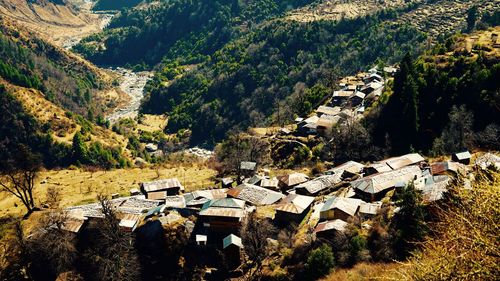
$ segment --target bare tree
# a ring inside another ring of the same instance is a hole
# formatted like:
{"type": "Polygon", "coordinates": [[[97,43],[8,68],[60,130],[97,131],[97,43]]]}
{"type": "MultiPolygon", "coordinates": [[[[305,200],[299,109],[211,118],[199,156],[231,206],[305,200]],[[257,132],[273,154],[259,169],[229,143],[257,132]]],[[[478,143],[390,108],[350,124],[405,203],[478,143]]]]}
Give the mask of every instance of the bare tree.
{"type": "Polygon", "coordinates": [[[35,181],[41,168],[41,158],[38,154],[32,153],[28,146],[20,145],[14,159],[8,161],[6,168],[2,173],[2,177],[0,179],[0,191],[8,192],[21,200],[27,211],[26,217],[30,215],[35,209],[35,203],[33,193],[35,186],[35,181]]]}
{"type": "Polygon", "coordinates": [[[47,188],[46,195],[46,202],[50,207],[51,208],[55,209],[59,208],[59,204],[61,199],[60,189],[54,186],[50,186],[47,188]]]}
{"type": "Polygon", "coordinates": [[[76,246],[76,235],[66,230],[65,226],[68,222],[69,218],[66,212],[57,210],[45,213],[40,220],[38,230],[28,240],[28,246],[29,259],[32,265],[32,270],[34,275],[48,274],[52,274],[56,277],[61,273],[69,271],[73,269],[73,264],[77,257],[78,253],[76,246]]]}
{"type": "Polygon", "coordinates": [[[244,250],[246,254],[256,265],[256,269],[253,274],[260,273],[262,265],[262,261],[268,256],[269,250],[268,239],[275,231],[274,227],[265,219],[259,219],[255,213],[251,213],[246,219],[241,230],[242,242],[244,246],[244,250]]]}
{"type": "Polygon", "coordinates": [[[89,263],[94,270],[91,277],[96,280],[135,280],[139,279],[139,266],[137,254],[134,248],[134,240],[132,235],[122,230],[119,225],[118,217],[114,209],[111,201],[105,196],[101,194],[98,197],[104,218],[98,222],[96,226],[97,230],[96,237],[93,237],[94,242],[87,255],[89,263]]]}
{"type": "Polygon", "coordinates": [[[269,144],[265,141],[257,137],[241,133],[235,133],[230,135],[227,140],[217,146],[215,152],[217,161],[221,164],[223,174],[235,173],[239,181],[242,175],[242,171],[240,165],[242,161],[252,161],[259,164],[266,161],[269,154],[268,151],[269,144]]]}

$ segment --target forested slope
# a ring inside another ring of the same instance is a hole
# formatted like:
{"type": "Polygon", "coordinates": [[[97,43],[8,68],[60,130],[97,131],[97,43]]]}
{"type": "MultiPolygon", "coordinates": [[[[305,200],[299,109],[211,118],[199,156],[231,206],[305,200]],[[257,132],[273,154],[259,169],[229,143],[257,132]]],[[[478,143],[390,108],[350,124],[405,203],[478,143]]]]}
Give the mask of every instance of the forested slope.
{"type": "Polygon", "coordinates": [[[88,111],[92,111],[97,115],[107,110],[104,105],[98,104],[96,100],[97,93],[109,85],[100,77],[99,73],[88,64],[39,38],[35,35],[3,19],[0,28],[0,76],[6,80],[16,85],[39,90],[43,92],[48,100],[52,101],[68,110],[87,115],[88,111]]]}
{"type": "MultiPolygon", "coordinates": [[[[125,64],[140,69],[153,67],[157,72],[155,79],[148,84],[146,98],[142,106],[142,113],[169,114],[168,133],[186,129],[192,130],[191,144],[204,144],[211,145],[222,139],[231,131],[245,129],[250,126],[266,126],[293,119],[297,115],[308,114],[320,100],[333,90],[337,78],[363,70],[378,64],[390,64],[400,61],[405,53],[421,54],[431,42],[424,29],[401,19],[425,5],[425,9],[432,9],[432,5],[441,5],[440,1],[390,1],[390,3],[374,5],[372,10],[364,10],[352,15],[344,13],[342,9],[350,7],[364,7],[366,1],[357,0],[347,3],[336,1],[325,1],[315,2],[306,0],[274,1],[263,0],[243,1],[232,0],[204,1],[175,0],[171,1],[154,1],[147,5],[124,11],[114,19],[106,31],[84,39],[75,49],[94,62],[104,64],[125,64]],[[301,10],[316,14],[315,8],[328,9],[337,16],[307,20],[297,20],[301,10]],[[326,2],[330,8],[324,8],[326,2]]],[[[456,7],[459,13],[445,20],[475,23],[479,18],[494,17],[496,9],[485,12],[461,1],[446,1],[448,6],[456,7]]],[[[478,0],[473,3],[481,5],[484,1],[478,0]]],[[[461,24],[453,27],[458,32],[461,24]]]]}

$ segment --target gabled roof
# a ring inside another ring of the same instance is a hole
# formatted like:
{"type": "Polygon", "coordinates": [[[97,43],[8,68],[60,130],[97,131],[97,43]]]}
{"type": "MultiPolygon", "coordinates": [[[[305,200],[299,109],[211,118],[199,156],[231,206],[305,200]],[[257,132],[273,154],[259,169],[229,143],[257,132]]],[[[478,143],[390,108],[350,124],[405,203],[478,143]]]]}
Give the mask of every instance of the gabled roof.
{"type": "Polygon", "coordinates": [[[274,191],[254,185],[244,183],[236,187],[227,191],[227,194],[232,197],[240,199],[254,205],[267,205],[272,204],[278,201],[284,197],[282,193],[274,191]]]}
{"type": "Polygon", "coordinates": [[[245,203],[243,200],[241,200],[233,198],[223,198],[221,199],[217,199],[211,200],[203,205],[202,210],[212,207],[231,208],[240,209],[244,209],[245,203]]]}
{"type": "Polygon", "coordinates": [[[362,202],[359,207],[359,213],[362,214],[376,215],[379,211],[381,208],[382,204],[381,202],[377,202],[371,203],[362,202]]]}
{"type": "Polygon", "coordinates": [[[333,116],[334,115],[329,115],[323,114],[320,118],[316,124],[319,127],[324,127],[329,128],[327,127],[332,127],[336,124],[342,119],[341,117],[337,115],[333,116]]]}
{"type": "Polygon", "coordinates": [[[204,204],[199,213],[200,216],[205,216],[226,217],[241,218],[245,216],[245,209],[244,211],[245,202],[241,200],[230,198],[224,198],[222,199],[218,199],[212,200],[204,204]]]}
{"type": "Polygon", "coordinates": [[[275,209],[284,212],[292,213],[296,214],[300,214],[302,213],[311,205],[315,198],[313,197],[295,194],[289,194],[287,197],[280,201],[275,209]]]}
{"type": "Polygon", "coordinates": [[[387,189],[391,188],[395,186],[399,183],[405,184],[417,177],[417,178],[421,176],[422,172],[418,166],[410,166],[399,169],[383,173],[376,174],[351,182],[351,186],[356,189],[366,193],[372,194],[376,194],[387,189]]]}
{"type": "Polygon", "coordinates": [[[382,173],[392,171],[392,168],[385,163],[373,163],[365,167],[368,168],[373,169],[378,173],[382,173]]]}
{"type": "Polygon", "coordinates": [[[469,151],[465,151],[463,152],[455,153],[454,155],[458,160],[462,160],[469,159],[472,157],[469,151]]]}
{"type": "Polygon", "coordinates": [[[248,161],[244,161],[240,163],[240,169],[245,170],[249,170],[254,171],[256,169],[257,163],[248,161]]]}
{"type": "Polygon", "coordinates": [[[172,178],[170,179],[165,179],[154,181],[141,183],[142,186],[145,192],[150,192],[166,190],[174,188],[180,188],[180,190],[184,190],[184,188],[181,184],[177,178],[172,178]]]}
{"type": "Polygon", "coordinates": [[[186,206],[186,204],[185,197],[181,196],[167,196],[165,199],[165,206],[168,208],[185,208],[186,206]]]}
{"type": "Polygon", "coordinates": [[[413,165],[426,160],[419,154],[417,153],[411,153],[413,154],[408,154],[397,157],[394,157],[377,162],[383,164],[384,163],[388,165],[391,169],[395,170],[403,167],[413,165]]]}
{"type": "Polygon", "coordinates": [[[318,224],[316,227],[314,232],[316,233],[324,231],[333,230],[340,231],[338,232],[343,232],[348,224],[348,223],[339,219],[335,219],[337,220],[326,221],[319,223],[318,224]]]}
{"type": "Polygon", "coordinates": [[[335,98],[348,98],[353,95],[355,88],[352,90],[344,90],[334,91],[333,96],[335,98]]]}
{"type": "Polygon", "coordinates": [[[301,123],[312,124],[314,124],[315,125],[319,119],[320,118],[316,115],[312,115],[314,116],[311,116],[303,120],[301,123]]]}
{"type": "Polygon", "coordinates": [[[315,194],[325,189],[333,187],[333,186],[341,181],[341,175],[337,174],[333,175],[324,175],[316,178],[312,180],[301,184],[297,186],[296,185],[296,189],[301,189],[307,191],[307,193],[311,194],[315,194]]]}
{"type": "Polygon", "coordinates": [[[353,161],[349,161],[347,162],[342,164],[338,166],[327,171],[327,174],[339,174],[341,175],[346,171],[352,174],[357,174],[361,173],[361,172],[364,167],[364,165],[360,163],[353,161]]]}
{"type": "Polygon", "coordinates": [[[289,187],[297,185],[307,181],[309,177],[306,175],[302,173],[292,173],[278,178],[281,183],[289,187]]]}
{"type": "Polygon", "coordinates": [[[264,179],[260,182],[260,186],[266,188],[277,188],[279,183],[278,179],[277,178],[273,178],[271,179],[264,179]]]}
{"type": "Polygon", "coordinates": [[[321,210],[321,212],[323,212],[336,209],[340,210],[351,216],[355,215],[360,205],[363,201],[359,199],[340,197],[333,197],[326,200],[321,210]]]}
{"type": "Polygon", "coordinates": [[[332,116],[337,114],[340,113],[341,109],[340,107],[334,107],[324,106],[322,105],[317,108],[316,112],[320,114],[332,115],[332,116]]]}
{"type": "Polygon", "coordinates": [[[264,176],[256,175],[252,176],[254,177],[249,178],[246,182],[250,184],[256,185],[260,183],[260,182],[264,179],[266,178],[264,176]]]}
{"type": "Polygon", "coordinates": [[[233,245],[234,245],[240,248],[243,248],[243,246],[241,238],[233,234],[231,234],[229,235],[223,239],[223,249],[226,249],[228,246],[233,245]]]}
{"type": "Polygon", "coordinates": [[[188,206],[199,205],[203,204],[213,199],[217,199],[226,198],[227,196],[226,191],[229,189],[212,189],[210,190],[199,190],[188,193],[183,195],[188,206]]]}
{"type": "Polygon", "coordinates": [[[148,199],[153,200],[164,200],[167,196],[167,191],[154,191],[152,192],[148,192],[148,196],[147,194],[148,199]]]}

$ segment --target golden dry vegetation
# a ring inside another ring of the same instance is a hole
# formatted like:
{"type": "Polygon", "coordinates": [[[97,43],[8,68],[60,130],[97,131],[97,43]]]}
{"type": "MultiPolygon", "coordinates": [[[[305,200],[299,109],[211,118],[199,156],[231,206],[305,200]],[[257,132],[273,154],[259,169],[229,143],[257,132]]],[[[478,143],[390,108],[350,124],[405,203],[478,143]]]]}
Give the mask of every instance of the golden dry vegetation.
{"type": "MultiPolygon", "coordinates": [[[[80,126],[71,118],[67,117],[64,110],[51,102],[45,99],[44,95],[38,90],[24,88],[12,85],[2,80],[0,80],[7,88],[22,104],[26,111],[39,121],[42,124],[50,124],[50,127],[53,132],[52,135],[55,140],[62,143],[71,144],[74,134],[80,130],[80,126]]],[[[93,126],[93,129],[91,133],[91,140],[100,142],[104,145],[114,147],[118,146],[125,149],[128,141],[126,138],[108,129],[98,126],[93,126]]]]}
{"type": "MultiPolygon", "coordinates": [[[[107,194],[118,193],[124,196],[129,195],[130,188],[139,188],[138,183],[145,181],[149,181],[164,178],[178,178],[184,186],[187,192],[198,189],[211,187],[215,185],[212,179],[217,173],[213,170],[209,169],[202,165],[194,165],[190,167],[181,166],[177,167],[159,167],[120,169],[108,171],[100,171],[94,172],[77,169],[72,170],[68,169],[56,171],[43,171],[38,178],[35,190],[35,199],[38,206],[45,201],[46,190],[50,186],[55,186],[61,191],[61,207],[65,207],[85,203],[94,202],[98,194],[103,192],[107,194]]],[[[10,215],[22,215],[25,211],[20,201],[8,194],[4,193],[0,193],[0,218],[10,215]]]]}
{"type": "Polygon", "coordinates": [[[157,130],[163,131],[163,130],[166,126],[168,121],[168,117],[165,115],[158,115],[144,114],[137,126],[137,129],[140,130],[150,132],[159,131],[157,130]]]}

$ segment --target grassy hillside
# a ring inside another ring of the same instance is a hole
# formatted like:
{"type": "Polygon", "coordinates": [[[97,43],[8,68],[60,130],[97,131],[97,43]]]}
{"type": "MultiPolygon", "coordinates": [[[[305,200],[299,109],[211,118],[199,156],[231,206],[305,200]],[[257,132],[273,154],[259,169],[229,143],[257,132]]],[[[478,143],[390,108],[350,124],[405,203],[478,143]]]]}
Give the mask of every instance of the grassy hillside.
{"type": "Polygon", "coordinates": [[[96,116],[110,110],[101,100],[101,94],[106,88],[110,88],[110,81],[89,64],[41,39],[34,34],[4,19],[0,28],[0,77],[15,85],[39,90],[44,93],[46,98],[68,110],[87,116],[90,111],[96,116]]]}

